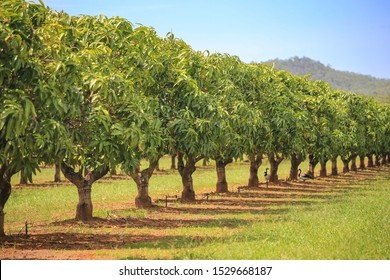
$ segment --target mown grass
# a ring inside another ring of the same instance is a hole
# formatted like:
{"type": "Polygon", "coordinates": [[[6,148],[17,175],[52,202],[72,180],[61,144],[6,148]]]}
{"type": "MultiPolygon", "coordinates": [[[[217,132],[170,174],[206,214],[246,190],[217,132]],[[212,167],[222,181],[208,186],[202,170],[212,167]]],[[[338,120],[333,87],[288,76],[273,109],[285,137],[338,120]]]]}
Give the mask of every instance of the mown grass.
{"type": "Polygon", "coordinates": [[[381,180],[366,186],[367,189],[357,191],[322,204],[302,207],[294,207],[284,217],[271,218],[263,222],[255,223],[238,234],[220,240],[216,239],[209,243],[201,244],[193,249],[178,253],[174,258],[187,259],[390,259],[390,187],[387,180],[381,180]]]}
{"type": "MultiPolygon", "coordinates": [[[[54,245],[59,235],[62,243],[54,246],[51,258],[62,258],[65,250],[71,258],[78,258],[80,253],[88,252],[88,258],[119,259],[390,259],[390,202],[389,169],[383,168],[379,172],[372,170],[335,178],[319,179],[309,182],[277,186],[259,191],[245,190],[241,196],[236,193],[219,196],[213,194],[207,202],[200,196],[196,204],[171,203],[167,209],[161,201],[151,210],[134,209],[135,185],[131,179],[105,180],[93,186],[94,216],[101,219],[92,224],[65,222],[73,218],[78,198],[76,188],[70,185],[15,187],[6,208],[6,233],[12,235],[20,233],[25,220],[33,225],[31,231],[40,247],[45,247],[45,237],[48,233],[54,245]],[[86,251],[77,246],[82,243],[88,244],[86,251]],[[61,235],[72,237],[64,243],[61,235]],[[83,240],[89,236],[95,236],[92,240],[83,240]]],[[[177,173],[169,171],[169,158],[165,158],[159,166],[164,170],[154,175],[150,183],[150,194],[153,199],[162,198],[167,194],[181,194],[181,181],[177,173]]],[[[214,191],[216,176],[212,161],[207,168],[199,167],[193,176],[197,194],[214,191]]],[[[228,166],[227,174],[231,189],[246,184],[248,173],[248,163],[238,162],[228,166]]],[[[44,169],[43,174],[34,178],[34,183],[47,182],[55,172],[51,169],[44,169]]],[[[283,162],[280,167],[280,180],[289,173],[289,162],[283,162]]],[[[260,180],[267,165],[265,161],[259,172],[260,180]]],[[[15,243],[15,250],[27,240],[15,243]]]]}

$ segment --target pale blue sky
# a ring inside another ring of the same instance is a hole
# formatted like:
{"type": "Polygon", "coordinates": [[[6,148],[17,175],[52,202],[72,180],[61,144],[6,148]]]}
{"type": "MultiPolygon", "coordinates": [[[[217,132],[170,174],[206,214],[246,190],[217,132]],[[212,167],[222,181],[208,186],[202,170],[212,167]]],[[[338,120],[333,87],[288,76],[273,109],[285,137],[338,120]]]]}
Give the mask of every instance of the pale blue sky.
{"type": "Polygon", "coordinates": [[[45,4],[56,10],[63,10],[72,15],[85,14],[92,15],[103,14],[107,16],[121,16],[132,22],[154,27],[161,37],[172,31],[176,37],[182,38],[196,50],[206,50],[237,55],[245,62],[255,61],[259,62],[277,58],[284,59],[296,56],[305,56],[329,65],[336,69],[366,74],[381,78],[390,78],[390,1],[386,0],[261,0],[186,0],[79,0],[44,0],[45,4]]]}

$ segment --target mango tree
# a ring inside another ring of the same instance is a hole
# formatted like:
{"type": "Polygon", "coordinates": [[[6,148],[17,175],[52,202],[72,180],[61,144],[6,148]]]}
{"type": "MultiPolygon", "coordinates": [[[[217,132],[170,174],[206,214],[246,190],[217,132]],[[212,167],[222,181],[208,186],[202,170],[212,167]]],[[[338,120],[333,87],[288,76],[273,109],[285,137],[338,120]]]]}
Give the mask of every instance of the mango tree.
{"type": "MultiPolygon", "coordinates": [[[[0,64],[0,149],[0,235],[4,237],[4,207],[11,193],[11,177],[19,171],[24,170],[25,175],[31,180],[32,173],[39,168],[38,164],[44,161],[48,162],[62,152],[60,147],[66,147],[66,132],[61,120],[72,114],[72,109],[61,101],[62,94],[68,93],[67,84],[62,87],[63,92],[52,90],[51,85],[58,77],[53,71],[58,65],[57,56],[47,52],[40,34],[41,30],[45,28],[47,18],[49,11],[42,4],[33,4],[18,0],[16,1],[2,1],[0,5],[0,64]]],[[[72,75],[68,75],[68,66],[57,70],[63,75],[72,80],[72,75]]]]}
{"type": "Polygon", "coordinates": [[[264,120],[269,128],[269,133],[267,136],[266,150],[270,164],[270,175],[269,182],[278,182],[278,177],[277,173],[279,165],[284,158],[291,157],[293,165],[290,171],[290,179],[296,179],[299,164],[303,157],[310,129],[306,111],[302,109],[302,105],[300,89],[300,81],[286,71],[277,71],[274,76],[271,83],[272,87],[266,98],[263,109],[264,115],[264,120]]]}
{"type": "Polygon", "coordinates": [[[366,114],[368,114],[366,101],[365,97],[357,95],[353,93],[344,93],[343,97],[344,101],[344,106],[347,110],[347,116],[341,122],[344,128],[342,131],[346,136],[342,142],[342,149],[340,155],[343,162],[343,172],[345,173],[350,171],[349,162],[353,161],[351,167],[353,171],[357,171],[356,158],[359,154],[362,159],[368,150],[367,145],[369,140],[366,135],[367,126],[368,124],[366,114]]]}
{"type": "Polygon", "coordinates": [[[365,129],[364,133],[365,137],[365,151],[368,151],[368,154],[375,154],[375,162],[376,166],[381,166],[381,159],[384,154],[382,144],[384,133],[384,129],[386,125],[385,120],[380,107],[375,100],[371,97],[364,97],[364,105],[365,129]]]}
{"type": "Polygon", "coordinates": [[[390,110],[390,106],[387,104],[380,104],[378,109],[379,111],[379,116],[381,123],[381,127],[380,125],[381,130],[380,137],[378,137],[380,147],[379,148],[382,154],[382,165],[389,164],[390,162],[390,110]]]}
{"type": "Polygon", "coordinates": [[[204,55],[200,52],[195,52],[180,40],[171,37],[166,41],[170,48],[170,54],[176,61],[174,69],[172,69],[174,83],[172,89],[167,93],[163,104],[170,107],[165,109],[166,118],[169,119],[167,126],[169,137],[169,146],[171,151],[177,152],[178,156],[178,171],[182,178],[183,190],[181,198],[183,202],[195,201],[195,194],[192,176],[196,169],[196,163],[206,156],[210,155],[215,145],[215,136],[219,133],[221,128],[219,124],[220,116],[220,107],[217,101],[208,94],[208,88],[203,84],[204,74],[203,68],[204,60],[204,55]]]}
{"type": "Polygon", "coordinates": [[[108,19],[102,16],[98,17],[81,16],[79,17],[72,17],[66,22],[70,22],[65,35],[60,37],[64,45],[68,45],[77,56],[76,65],[78,71],[77,92],[79,99],[77,105],[79,109],[78,115],[65,121],[69,134],[67,138],[72,142],[71,148],[67,149],[61,165],[64,176],[77,187],[79,200],[76,210],[76,220],[87,221],[92,219],[93,209],[91,197],[92,185],[109,171],[110,166],[115,166],[125,160],[127,166],[132,166],[134,170],[137,160],[133,154],[126,152],[137,147],[141,138],[140,125],[143,121],[144,113],[140,107],[144,100],[138,95],[136,83],[132,78],[133,72],[137,72],[137,67],[129,68],[123,72],[124,64],[123,59],[132,58],[131,53],[133,49],[127,38],[133,31],[130,22],[117,18],[108,19]],[[123,115],[126,115],[127,121],[131,126],[122,131],[123,115]]]}
{"type": "Polygon", "coordinates": [[[312,141],[308,144],[309,166],[308,174],[314,177],[315,166],[319,163],[321,163],[321,176],[326,176],[326,163],[332,156],[331,148],[333,136],[333,127],[335,115],[337,114],[337,107],[335,106],[331,97],[332,90],[327,83],[320,81],[311,82],[311,88],[305,97],[306,110],[307,110],[311,124],[312,134],[312,141]]]}
{"type": "MultiPolygon", "coordinates": [[[[170,59],[167,54],[163,40],[159,38],[154,30],[148,27],[140,26],[125,40],[132,46],[133,51],[123,56],[122,66],[124,72],[129,71],[125,69],[133,69],[132,76],[128,78],[133,82],[135,90],[141,99],[138,103],[139,108],[133,112],[144,112],[144,114],[139,116],[138,125],[142,133],[139,140],[139,144],[134,146],[130,149],[126,147],[123,148],[126,152],[121,165],[136,183],[138,192],[135,202],[136,207],[145,208],[152,206],[151,199],[149,195],[149,181],[155,170],[162,155],[166,152],[167,146],[166,126],[167,122],[164,118],[164,112],[165,108],[161,99],[165,91],[170,89],[172,83],[169,78],[169,68],[167,65],[170,59]],[[137,163],[133,169],[133,162],[127,160],[126,153],[130,153],[137,163]],[[143,170],[140,164],[143,158],[148,164],[143,170]]],[[[120,117],[122,121],[120,125],[122,131],[129,127],[134,126],[134,118],[129,118],[130,111],[120,117]]],[[[126,132],[122,135],[128,135],[126,132]]]]}
{"type": "MultiPolygon", "coordinates": [[[[290,164],[289,180],[298,180],[298,172],[299,166],[305,159],[308,145],[313,139],[311,126],[312,126],[308,113],[306,109],[307,103],[305,100],[305,95],[310,88],[310,83],[307,77],[302,77],[294,76],[284,71],[280,71],[278,74],[278,79],[281,84],[279,87],[281,92],[277,95],[281,100],[281,108],[285,107],[287,112],[279,112],[280,118],[278,121],[284,123],[286,131],[285,137],[281,136],[280,138],[282,143],[278,143],[278,138],[271,140],[275,149],[277,149],[284,154],[286,158],[290,158],[291,166],[290,164]]],[[[281,134],[283,130],[279,130],[281,134]]]]}
{"type": "Polygon", "coordinates": [[[234,161],[233,159],[242,158],[244,149],[243,144],[244,130],[249,124],[248,106],[243,98],[241,91],[236,80],[239,75],[239,70],[243,64],[238,58],[227,55],[215,54],[206,57],[205,74],[205,80],[209,95],[216,97],[221,107],[220,130],[221,134],[217,135],[214,140],[215,144],[211,157],[215,160],[217,177],[216,189],[216,193],[221,193],[228,192],[228,183],[226,177],[226,166],[234,161]]]}
{"type": "Polygon", "coordinates": [[[259,185],[258,170],[262,163],[263,155],[266,143],[266,134],[269,129],[263,120],[263,116],[262,107],[264,103],[265,94],[268,90],[271,74],[272,76],[273,69],[266,65],[258,65],[253,64],[249,65],[243,65],[239,68],[239,72],[236,77],[236,84],[240,89],[242,96],[242,100],[246,106],[239,108],[245,116],[245,121],[248,125],[241,127],[240,132],[242,135],[242,144],[244,153],[247,154],[250,163],[248,185],[250,187],[258,187],[259,185]]]}

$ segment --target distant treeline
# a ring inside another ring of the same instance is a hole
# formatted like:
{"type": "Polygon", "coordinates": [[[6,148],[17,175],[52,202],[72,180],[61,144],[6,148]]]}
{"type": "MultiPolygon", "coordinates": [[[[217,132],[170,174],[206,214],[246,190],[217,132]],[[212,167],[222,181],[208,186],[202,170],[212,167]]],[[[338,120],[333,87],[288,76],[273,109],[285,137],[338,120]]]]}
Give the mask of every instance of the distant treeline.
{"type": "Polygon", "coordinates": [[[349,91],[375,97],[378,101],[390,103],[390,79],[379,79],[371,76],[336,70],[319,62],[306,57],[298,58],[300,57],[294,57],[287,60],[282,60],[278,59],[265,62],[268,63],[275,63],[275,68],[288,71],[295,75],[299,75],[301,76],[309,74],[311,75],[311,79],[316,80],[322,80],[328,82],[333,88],[345,91],[349,91]]]}

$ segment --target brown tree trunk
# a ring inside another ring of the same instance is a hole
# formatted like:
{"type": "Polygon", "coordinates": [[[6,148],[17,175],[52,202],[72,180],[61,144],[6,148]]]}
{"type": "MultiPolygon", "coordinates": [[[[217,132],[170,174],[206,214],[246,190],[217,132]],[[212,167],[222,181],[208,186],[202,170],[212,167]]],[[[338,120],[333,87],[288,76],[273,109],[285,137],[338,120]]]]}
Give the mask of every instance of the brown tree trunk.
{"type": "Polygon", "coordinates": [[[309,166],[308,175],[312,176],[312,178],[314,178],[315,170],[316,165],[318,164],[318,160],[316,159],[315,158],[313,155],[309,155],[309,166]]]}
{"type": "Polygon", "coordinates": [[[173,170],[177,169],[176,168],[176,155],[177,154],[171,156],[171,165],[170,169],[173,170]]]}
{"type": "Polygon", "coordinates": [[[130,173],[130,175],[136,183],[138,192],[137,196],[135,199],[135,206],[138,208],[148,208],[152,206],[152,201],[150,196],[149,195],[148,191],[149,181],[153,173],[157,166],[160,159],[156,159],[158,160],[151,161],[148,168],[145,169],[141,171],[139,166],[137,167],[135,172],[130,173]]]}
{"type": "Polygon", "coordinates": [[[68,165],[64,162],[61,163],[61,169],[65,177],[77,187],[79,199],[76,210],[76,214],[75,219],[85,222],[89,221],[93,219],[93,206],[91,197],[92,185],[93,183],[101,178],[109,172],[109,168],[107,167],[100,171],[96,170],[89,172],[83,176],[83,167],[81,167],[79,171],[75,172],[74,168],[68,165]]]}
{"type": "Polygon", "coordinates": [[[276,153],[269,153],[268,155],[268,159],[270,163],[270,175],[269,182],[274,183],[276,183],[278,180],[278,176],[277,171],[278,173],[278,168],[279,164],[283,161],[283,157],[281,157],[276,153]]]}
{"type": "Polygon", "coordinates": [[[375,157],[375,164],[378,168],[381,164],[380,163],[380,155],[376,154],[375,157]]]}
{"type": "Polygon", "coordinates": [[[4,218],[5,214],[4,211],[4,207],[11,193],[11,176],[8,175],[6,171],[7,166],[3,165],[2,164],[0,171],[0,237],[5,237],[4,218]]]}
{"type": "Polygon", "coordinates": [[[136,197],[135,200],[135,204],[136,208],[143,208],[143,209],[152,207],[152,201],[150,195],[149,197],[148,188],[148,182],[143,182],[139,184],[137,184],[137,188],[138,192],[136,197]]]}
{"type": "Polygon", "coordinates": [[[178,153],[178,169],[181,176],[182,180],[183,189],[181,199],[182,202],[193,202],[196,200],[195,197],[195,191],[194,191],[192,175],[195,172],[196,168],[195,164],[204,157],[200,156],[196,158],[192,157],[188,157],[185,164],[184,163],[183,155],[182,153],[178,153]]]}
{"type": "Polygon", "coordinates": [[[263,158],[261,153],[257,154],[258,155],[252,154],[248,155],[248,158],[250,162],[250,174],[248,182],[248,186],[251,187],[258,187],[259,185],[258,170],[262,163],[262,158],[263,158]]]}
{"type": "MultiPolygon", "coordinates": [[[[0,238],[6,236],[5,233],[5,224],[4,222],[5,218],[4,207],[0,205],[0,238]]],[[[4,186],[0,186],[2,189],[3,187],[4,186]]]]}
{"type": "Polygon", "coordinates": [[[7,166],[3,164],[0,169],[0,237],[4,237],[5,235],[5,225],[4,223],[5,219],[5,214],[4,209],[5,205],[9,198],[11,193],[11,177],[18,172],[14,170],[7,170],[7,166]]]}
{"type": "Polygon", "coordinates": [[[155,168],[156,171],[161,171],[159,161],[157,161],[157,164],[155,168]]]}
{"type": "Polygon", "coordinates": [[[91,196],[92,184],[85,180],[80,182],[80,183],[77,187],[79,199],[76,210],[76,215],[75,219],[79,221],[88,221],[92,220],[93,208],[91,196]]]}
{"type": "Polygon", "coordinates": [[[360,162],[359,167],[360,170],[362,170],[366,169],[364,160],[365,156],[364,155],[360,155],[359,158],[360,161],[358,162],[360,162]]]}
{"type": "Polygon", "coordinates": [[[328,160],[323,160],[325,161],[320,161],[320,167],[321,165],[320,173],[320,177],[325,177],[327,176],[327,172],[326,165],[328,160]]]}
{"type": "Polygon", "coordinates": [[[332,161],[332,166],[331,175],[333,176],[337,176],[338,174],[337,161],[337,157],[333,157],[335,158],[332,158],[331,163],[332,161]]]}
{"type": "Polygon", "coordinates": [[[299,166],[303,161],[303,157],[301,154],[297,155],[294,152],[291,156],[291,163],[289,179],[292,180],[298,180],[298,172],[299,166]]]}
{"type": "Polygon", "coordinates": [[[350,159],[349,158],[347,159],[343,159],[342,157],[343,165],[343,173],[348,173],[350,171],[349,166],[350,159]]]}
{"type": "Polygon", "coordinates": [[[382,159],[381,163],[382,165],[386,165],[387,163],[387,158],[386,160],[387,154],[386,153],[382,153],[382,159]]]}
{"type": "Polygon", "coordinates": [[[110,170],[110,176],[116,176],[117,174],[116,167],[112,167],[110,170]]]}
{"type": "Polygon", "coordinates": [[[207,160],[205,157],[203,160],[202,166],[205,167],[206,167],[208,163],[207,164],[207,160]]]}
{"type": "Polygon", "coordinates": [[[226,171],[225,166],[234,161],[232,159],[226,160],[220,159],[222,158],[217,158],[215,161],[215,168],[217,172],[217,176],[216,193],[225,193],[229,191],[228,186],[228,184],[226,180],[226,171]]]}
{"type": "Polygon", "coordinates": [[[216,185],[216,193],[224,193],[228,192],[228,184],[226,178],[226,171],[225,169],[226,165],[232,162],[232,159],[226,160],[222,160],[224,159],[217,158],[216,161],[217,182],[216,185]]]}
{"type": "Polygon", "coordinates": [[[357,169],[356,160],[357,156],[356,155],[352,155],[354,156],[351,156],[351,166],[350,170],[354,172],[355,172],[359,171],[357,169]]]}
{"type": "Polygon", "coordinates": [[[55,169],[54,182],[61,182],[61,163],[57,164],[55,164],[55,169]]]}
{"type": "Polygon", "coordinates": [[[20,183],[18,184],[23,185],[27,185],[28,183],[27,176],[26,178],[25,173],[23,169],[20,171],[20,183]]]}
{"type": "Polygon", "coordinates": [[[368,154],[370,155],[367,155],[368,161],[367,167],[374,167],[373,155],[372,154],[368,154]]]}

